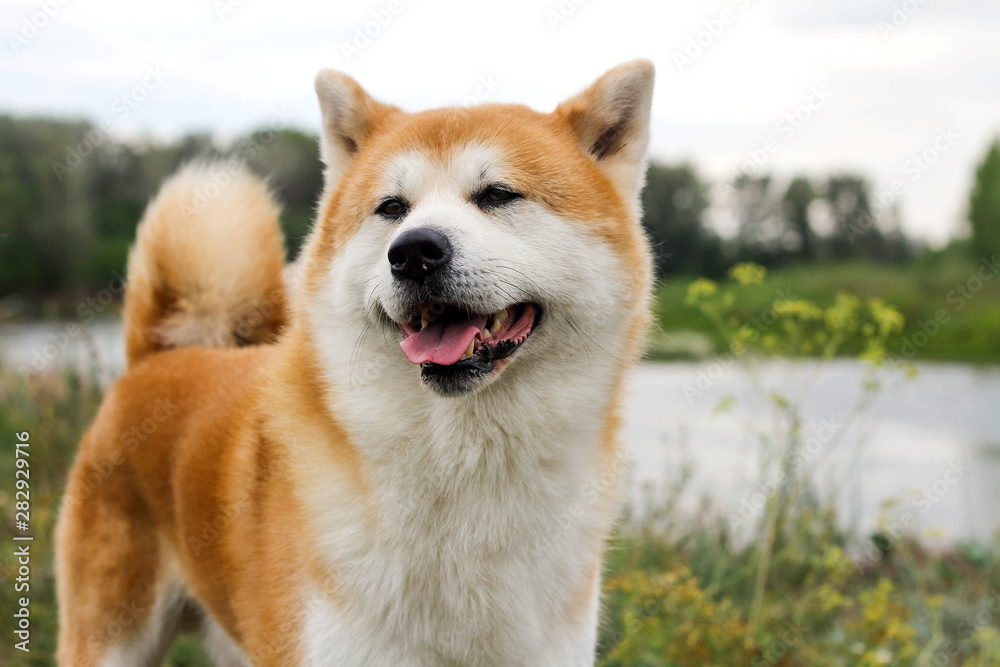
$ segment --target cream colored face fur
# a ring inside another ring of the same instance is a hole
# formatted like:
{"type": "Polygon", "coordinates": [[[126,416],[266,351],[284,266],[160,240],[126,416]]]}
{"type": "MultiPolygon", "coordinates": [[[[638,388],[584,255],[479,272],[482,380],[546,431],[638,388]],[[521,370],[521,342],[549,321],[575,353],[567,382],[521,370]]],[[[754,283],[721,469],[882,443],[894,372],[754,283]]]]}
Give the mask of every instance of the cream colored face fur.
{"type": "MultiPolygon", "coordinates": [[[[517,303],[530,302],[540,306],[539,324],[508,362],[512,373],[533,373],[542,382],[577,382],[581,364],[613,365],[605,350],[618,348],[629,322],[627,309],[621,306],[627,291],[625,269],[607,246],[581,226],[538,203],[523,198],[497,210],[482,210],[469,199],[485,185],[502,182],[506,165],[500,152],[482,145],[456,146],[443,161],[412,151],[391,159],[392,169],[376,189],[382,196],[404,196],[412,207],[404,220],[392,221],[375,214],[367,217],[354,237],[330,263],[325,288],[311,298],[307,311],[319,340],[338,341],[321,349],[332,377],[344,391],[375,383],[380,391],[403,390],[409,404],[431,399],[420,386],[420,369],[405,358],[398,344],[402,336],[396,323],[407,321],[416,301],[429,296],[459,304],[474,312],[493,313],[517,303]],[[442,288],[413,295],[415,287],[393,276],[386,255],[392,241],[411,229],[438,229],[448,238],[454,253],[442,288]]],[[[501,372],[494,372],[470,390],[477,391],[497,380],[501,372]]],[[[510,379],[512,389],[519,380],[510,379]]]]}
{"type": "Polygon", "coordinates": [[[371,382],[384,371],[405,369],[405,358],[395,350],[401,340],[427,324],[426,314],[444,310],[487,315],[475,348],[486,347],[498,361],[470,373],[429,373],[426,366],[449,370],[463,364],[424,363],[423,384],[442,395],[472,394],[494,383],[508,366],[540,365],[543,376],[569,369],[584,353],[596,362],[594,351],[618,350],[633,324],[637,295],[635,248],[615,248],[618,239],[636,240],[635,224],[648,130],[649,69],[633,66],[609,74],[587,94],[590,99],[569,101],[562,115],[577,136],[562,136],[550,117],[514,109],[525,117],[514,137],[492,128],[490,123],[512,110],[499,107],[432,112],[394,123],[402,113],[392,107],[373,110],[363,91],[337,73],[321,73],[317,83],[326,129],[323,145],[328,184],[320,224],[328,228],[350,227],[350,235],[329,254],[314,252],[307,256],[309,273],[321,275],[304,306],[321,340],[338,343],[320,347],[333,381],[343,389],[371,382]],[[393,248],[415,232],[435,233],[448,248],[449,259],[440,269],[416,278],[396,272],[393,248]],[[523,344],[515,348],[489,340],[493,314],[517,315],[528,303],[535,320],[523,344]],[[565,139],[576,142],[567,155],[524,156],[565,139]],[[484,201],[484,194],[493,191],[509,197],[497,205],[484,201]],[[595,233],[598,226],[620,227],[612,238],[595,233]],[[388,216],[380,205],[393,201],[401,211],[388,216]],[[352,198],[353,207],[330,204],[336,196],[352,198]],[[547,196],[550,183],[559,185],[558,197],[547,196]],[[351,173],[354,164],[361,163],[361,177],[351,173]]]}

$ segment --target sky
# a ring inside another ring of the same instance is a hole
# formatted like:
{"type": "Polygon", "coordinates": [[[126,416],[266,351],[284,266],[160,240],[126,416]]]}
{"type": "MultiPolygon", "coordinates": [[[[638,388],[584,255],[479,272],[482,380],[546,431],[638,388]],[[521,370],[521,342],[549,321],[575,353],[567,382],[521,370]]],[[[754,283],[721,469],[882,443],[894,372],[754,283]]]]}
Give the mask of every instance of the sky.
{"type": "Polygon", "coordinates": [[[905,231],[936,246],[962,230],[973,170],[1000,129],[1000,8],[996,0],[712,0],[705,2],[643,2],[636,0],[511,0],[501,4],[446,0],[367,0],[323,3],[294,0],[175,0],[168,4],[106,0],[5,0],[0,9],[0,113],[88,118],[121,137],[174,138],[187,131],[208,131],[227,138],[267,124],[318,132],[319,115],[312,84],[316,71],[327,66],[350,73],[375,96],[411,110],[481,101],[522,103],[547,111],[620,62],[643,56],[658,65],[651,144],[652,158],[668,162],[691,161],[706,179],[724,183],[738,173],[772,173],[782,180],[801,172],[818,178],[849,171],[869,176],[876,201],[899,206],[905,231]]]}

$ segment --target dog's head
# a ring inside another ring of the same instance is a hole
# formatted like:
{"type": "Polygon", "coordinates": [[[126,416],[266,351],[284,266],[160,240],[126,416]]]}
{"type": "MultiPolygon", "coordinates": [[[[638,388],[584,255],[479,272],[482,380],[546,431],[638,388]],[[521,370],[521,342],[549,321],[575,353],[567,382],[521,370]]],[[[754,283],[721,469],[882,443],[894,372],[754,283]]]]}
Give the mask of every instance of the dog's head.
{"type": "Polygon", "coordinates": [[[322,153],[326,168],[326,190],[317,227],[306,251],[307,286],[303,307],[312,324],[314,342],[347,377],[371,355],[381,355],[396,377],[413,378],[441,395],[459,395],[486,389],[515,367],[557,371],[568,381],[587,381],[579,366],[604,355],[612,360],[635,356],[644,322],[649,281],[648,248],[637,219],[644,172],[653,79],[652,63],[638,60],[609,71],[584,92],[545,115],[516,105],[485,105],[409,113],[373,100],[354,80],[336,71],[322,71],[315,81],[323,116],[322,153]]]}

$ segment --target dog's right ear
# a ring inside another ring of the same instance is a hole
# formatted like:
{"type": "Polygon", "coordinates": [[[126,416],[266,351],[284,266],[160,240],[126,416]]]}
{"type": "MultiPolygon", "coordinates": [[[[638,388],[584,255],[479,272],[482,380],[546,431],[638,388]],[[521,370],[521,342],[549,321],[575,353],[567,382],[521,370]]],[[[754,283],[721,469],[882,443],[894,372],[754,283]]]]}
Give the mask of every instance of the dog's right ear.
{"type": "Polygon", "coordinates": [[[315,86],[322,114],[321,156],[326,166],[326,188],[331,191],[337,185],[351,161],[374,131],[389,117],[400,112],[399,108],[376,101],[352,78],[340,72],[330,69],[323,69],[316,75],[315,86]]]}
{"type": "Polygon", "coordinates": [[[558,106],[554,113],[571,127],[581,148],[612,180],[638,211],[646,167],[645,158],[649,138],[650,110],[653,92],[654,64],[647,60],[636,60],[619,66],[607,72],[585,91],[558,106]]]}

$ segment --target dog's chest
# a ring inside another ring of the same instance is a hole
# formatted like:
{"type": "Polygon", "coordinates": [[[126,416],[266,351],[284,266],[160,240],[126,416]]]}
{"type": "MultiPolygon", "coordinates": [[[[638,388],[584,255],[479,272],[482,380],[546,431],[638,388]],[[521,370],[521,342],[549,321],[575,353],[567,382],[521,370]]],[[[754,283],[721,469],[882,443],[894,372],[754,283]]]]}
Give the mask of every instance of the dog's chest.
{"type": "Polygon", "coordinates": [[[322,604],[312,611],[309,626],[310,652],[319,657],[337,655],[340,660],[315,664],[528,664],[564,619],[566,603],[579,589],[587,556],[593,554],[593,537],[598,531],[586,514],[572,508],[579,483],[567,481],[567,471],[485,450],[466,454],[466,459],[444,469],[415,456],[414,460],[397,459],[394,465],[410,472],[380,480],[382,527],[363,549],[335,563],[354,603],[347,609],[322,604]]]}

